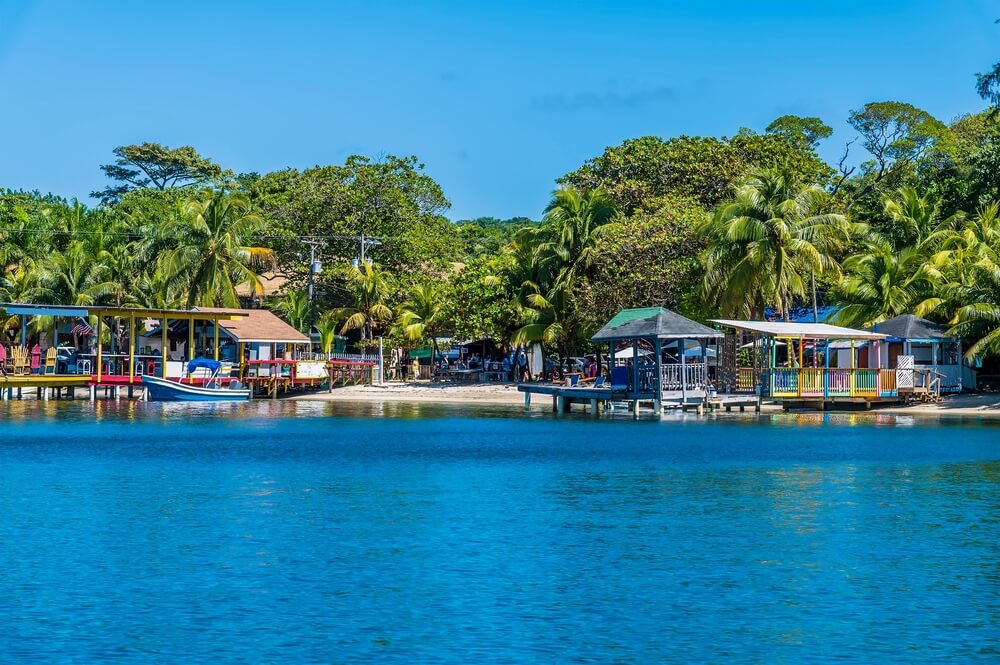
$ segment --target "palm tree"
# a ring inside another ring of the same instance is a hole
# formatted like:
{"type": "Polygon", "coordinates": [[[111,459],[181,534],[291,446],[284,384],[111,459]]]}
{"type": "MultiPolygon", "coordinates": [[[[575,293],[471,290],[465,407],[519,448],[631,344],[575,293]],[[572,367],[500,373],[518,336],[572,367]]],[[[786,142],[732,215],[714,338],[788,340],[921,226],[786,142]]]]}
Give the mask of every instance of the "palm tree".
{"type": "Polygon", "coordinates": [[[312,317],[312,304],[309,300],[308,293],[304,290],[289,290],[275,305],[275,309],[285,317],[292,326],[301,332],[308,332],[312,317]]]}
{"type": "MultiPolygon", "coordinates": [[[[0,302],[23,303],[39,302],[43,297],[45,289],[39,284],[40,274],[36,271],[29,269],[23,265],[19,265],[6,274],[0,273],[0,302]]],[[[0,337],[8,331],[14,331],[18,329],[20,316],[16,315],[8,315],[0,318],[0,337]]]]}
{"type": "Polygon", "coordinates": [[[81,241],[75,240],[70,242],[65,251],[55,253],[40,265],[42,281],[45,297],[49,302],[72,305],[94,305],[114,292],[118,286],[115,277],[100,256],[96,256],[88,250],[81,241]]]}
{"type": "Polygon", "coordinates": [[[806,297],[808,278],[823,274],[834,279],[840,278],[840,266],[833,256],[849,242],[854,227],[844,215],[822,212],[828,203],[828,195],[817,186],[799,186],[781,170],[771,169],[756,172],[739,186],[733,199],[719,207],[713,219],[702,229],[709,245],[703,256],[705,271],[703,287],[707,296],[725,316],[763,317],[764,307],[773,303],[785,319],[795,297],[806,297]]]}
{"type": "Polygon", "coordinates": [[[336,340],[337,319],[334,312],[327,312],[318,319],[315,326],[319,334],[320,347],[325,357],[329,357],[332,348],[336,340]]]}
{"type": "Polygon", "coordinates": [[[402,304],[399,309],[399,326],[405,338],[410,341],[417,341],[429,338],[431,342],[432,352],[432,359],[438,356],[436,338],[443,315],[443,292],[438,286],[430,284],[416,284],[411,290],[409,299],[402,304]]]}
{"type": "Polygon", "coordinates": [[[535,291],[525,298],[526,304],[519,306],[520,317],[524,325],[516,331],[512,339],[513,344],[518,345],[536,342],[548,344],[558,348],[561,360],[564,364],[570,356],[580,330],[580,320],[575,304],[574,293],[576,285],[570,282],[559,282],[546,291],[535,291]]]}
{"type": "Polygon", "coordinates": [[[940,228],[946,228],[957,220],[956,216],[950,217],[943,222],[939,221],[940,213],[939,199],[929,196],[922,196],[914,187],[903,187],[883,199],[884,211],[892,224],[881,234],[891,241],[896,248],[909,247],[920,247],[940,228]]]}
{"type": "Polygon", "coordinates": [[[236,287],[244,283],[257,291],[263,287],[254,268],[275,267],[276,257],[272,249],[249,245],[251,238],[264,231],[264,221],[251,211],[251,205],[244,195],[221,191],[208,194],[204,199],[185,202],[183,214],[164,224],[163,235],[172,241],[173,248],[164,255],[164,268],[171,279],[186,285],[186,306],[201,305],[235,307],[239,305],[236,287]]]}
{"type": "Polygon", "coordinates": [[[553,262],[558,267],[553,271],[558,280],[572,281],[574,275],[585,276],[593,265],[597,248],[606,227],[616,216],[615,204],[602,187],[584,191],[571,186],[564,186],[554,192],[551,200],[545,210],[544,224],[539,230],[541,236],[550,236],[538,247],[545,256],[543,260],[553,262]]]}
{"type": "Polygon", "coordinates": [[[931,295],[933,285],[940,281],[940,273],[929,263],[921,249],[912,246],[896,249],[890,240],[875,235],[867,244],[864,250],[847,259],[844,264],[845,278],[832,292],[833,299],[842,306],[833,319],[836,324],[852,327],[865,327],[882,320],[910,312],[931,295]]]}
{"type": "Polygon", "coordinates": [[[951,321],[952,327],[948,334],[958,337],[977,340],[966,349],[965,356],[970,359],[990,355],[1000,355],[1000,270],[976,267],[977,278],[968,285],[952,285],[954,292],[952,297],[954,301],[967,303],[958,308],[951,321]]]}
{"type": "Polygon", "coordinates": [[[340,332],[344,333],[354,330],[361,330],[361,346],[366,347],[373,345],[376,330],[391,321],[393,315],[391,310],[386,304],[392,289],[392,277],[372,263],[366,262],[357,267],[348,266],[345,272],[345,287],[354,304],[334,310],[336,319],[345,321],[340,332]]]}

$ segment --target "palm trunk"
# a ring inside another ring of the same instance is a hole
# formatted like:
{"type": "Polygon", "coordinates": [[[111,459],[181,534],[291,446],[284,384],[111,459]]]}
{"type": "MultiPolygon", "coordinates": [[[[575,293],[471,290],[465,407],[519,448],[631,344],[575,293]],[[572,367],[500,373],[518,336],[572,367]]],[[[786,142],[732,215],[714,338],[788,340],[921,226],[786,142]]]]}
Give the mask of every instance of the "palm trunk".
{"type": "Polygon", "coordinates": [[[815,271],[811,275],[812,299],[812,304],[814,319],[814,323],[818,323],[818,312],[817,299],[816,280],[815,271]]]}

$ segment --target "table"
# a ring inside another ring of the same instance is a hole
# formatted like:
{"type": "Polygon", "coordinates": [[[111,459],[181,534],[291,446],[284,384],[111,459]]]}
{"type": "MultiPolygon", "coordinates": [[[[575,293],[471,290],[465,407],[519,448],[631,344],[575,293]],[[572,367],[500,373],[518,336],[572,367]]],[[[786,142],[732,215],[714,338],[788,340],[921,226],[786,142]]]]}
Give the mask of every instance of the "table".
{"type": "Polygon", "coordinates": [[[483,372],[483,381],[490,382],[500,382],[507,381],[509,377],[509,371],[502,371],[490,370],[483,372]]]}
{"type": "Polygon", "coordinates": [[[452,369],[444,371],[444,375],[452,378],[457,381],[464,382],[478,382],[482,374],[482,371],[478,369],[452,369]]]}

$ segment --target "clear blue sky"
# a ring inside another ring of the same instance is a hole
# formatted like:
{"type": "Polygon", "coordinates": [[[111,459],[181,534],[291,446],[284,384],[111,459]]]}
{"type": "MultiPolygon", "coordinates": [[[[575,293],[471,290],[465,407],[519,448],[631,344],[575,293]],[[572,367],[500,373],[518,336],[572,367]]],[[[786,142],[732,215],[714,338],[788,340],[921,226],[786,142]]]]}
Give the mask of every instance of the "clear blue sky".
{"type": "Polygon", "coordinates": [[[946,120],[984,106],[974,92],[974,74],[1000,59],[1000,2],[984,0],[871,1],[553,2],[250,2],[75,2],[0,0],[0,187],[36,189],[82,198],[104,184],[99,168],[117,145],[153,140],[170,146],[189,145],[235,171],[260,171],[342,162],[348,154],[416,154],[453,202],[449,217],[539,215],[557,178],[614,143],[640,135],[733,134],[741,125],[759,130],[780,114],[819,115],[837,130],[822,148],[827,158],[836,158],[851,134],[844,121],[850,109],[882,99],[906,100],[946,120]]]}

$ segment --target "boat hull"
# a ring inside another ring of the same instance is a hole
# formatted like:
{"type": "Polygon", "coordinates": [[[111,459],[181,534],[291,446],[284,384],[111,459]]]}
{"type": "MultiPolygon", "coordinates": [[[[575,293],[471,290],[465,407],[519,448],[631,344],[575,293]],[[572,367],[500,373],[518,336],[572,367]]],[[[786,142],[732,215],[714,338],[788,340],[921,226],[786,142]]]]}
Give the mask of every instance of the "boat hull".
{"type": "Polygon", "coordinates": [[[142,376],[142,384],[146,388],[149,401],[183,401],[202,402],[225,401],[247,401],[250,397],[250,389],[210,388],[202,386],[184,384],[156,377],[142,376]]]}

